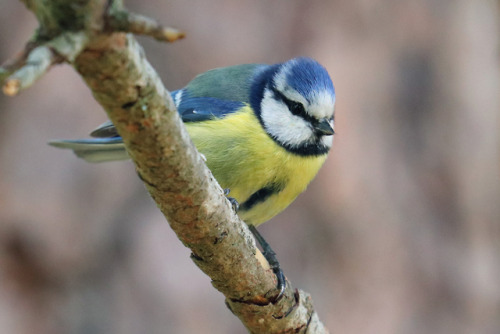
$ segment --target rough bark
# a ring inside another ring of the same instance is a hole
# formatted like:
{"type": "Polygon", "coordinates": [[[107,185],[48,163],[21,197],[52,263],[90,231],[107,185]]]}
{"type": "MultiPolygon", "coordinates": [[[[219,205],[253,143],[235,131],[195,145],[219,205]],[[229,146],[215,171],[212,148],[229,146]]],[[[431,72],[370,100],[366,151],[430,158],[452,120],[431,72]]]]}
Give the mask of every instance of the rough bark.
{"type": "Polygon", "coordinates": [[[190,140],[175,109],[169,94],[133,36],[122,31],[130,31],[148,34],[158,39],[171,41],[184,36],[176,30],[156,25],[154,21],[135,14],[126,15],[121,2],[98,0],[78,2],[60,0],[48,2],[24,1],[25,5],[36,14],[41,26],[22,55],[0,71],[1,79],[5,78],[4,93],[13,95],[32,84],[54,64],[63,61],[72,64],[85,81],[98,101],[116,126],[135,165],[139,176],[180,240],[192,250],[192,259],[212,280],[213,286],[225,295],[227,305],[251,333],[327,333],[314,310],[310,298],[306,293],[293,289],[289,283],[283,297],[276,302],[276,279],[259,252],[247,227],[236,215],[190,140]]]}

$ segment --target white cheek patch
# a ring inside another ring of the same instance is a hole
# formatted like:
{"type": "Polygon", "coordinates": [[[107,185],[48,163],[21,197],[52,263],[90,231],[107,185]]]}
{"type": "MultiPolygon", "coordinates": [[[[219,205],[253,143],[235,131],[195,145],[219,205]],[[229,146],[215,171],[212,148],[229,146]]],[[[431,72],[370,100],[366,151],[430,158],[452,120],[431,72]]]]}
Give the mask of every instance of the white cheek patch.
{"type": "Polygon", "coordinates": [[[264,124],[265,130],[279,141],[293,147],[297,147],[311,141],[314,137],[314,133],[309,124],[303,118],[291,114],[287,107],[284,103],[273,98],[272,93],[268,90],[266,90],[261,103],[261,118],[264,124]]]}

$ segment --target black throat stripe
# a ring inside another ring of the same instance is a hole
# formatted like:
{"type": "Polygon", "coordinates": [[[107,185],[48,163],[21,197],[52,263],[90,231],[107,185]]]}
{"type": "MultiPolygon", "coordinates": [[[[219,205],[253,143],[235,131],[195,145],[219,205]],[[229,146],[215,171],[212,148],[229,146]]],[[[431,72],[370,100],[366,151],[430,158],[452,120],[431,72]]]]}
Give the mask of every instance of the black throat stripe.
{"type": "Polygon", "coordinates": [[[254,193],[244,202],[240,205],[239,210],[245,211],[249,210],[259,203],[263,202],[267,199],[272,195],[280,192],[284,187],[278,184],[272,184],[267,186],[260,189],[254,193]]]}

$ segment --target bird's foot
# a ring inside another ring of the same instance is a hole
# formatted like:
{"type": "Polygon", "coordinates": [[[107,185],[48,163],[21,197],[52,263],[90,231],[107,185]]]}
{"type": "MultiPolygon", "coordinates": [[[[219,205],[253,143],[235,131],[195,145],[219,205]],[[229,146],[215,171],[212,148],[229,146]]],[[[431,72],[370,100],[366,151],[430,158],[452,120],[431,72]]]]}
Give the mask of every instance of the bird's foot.
{"type": "Polygon", "coordinates": [[[228,196],[230,192],[230,189],[228,188],[226,188],[222,191],[224,191],[224,194],[231,204],[234,211],[237,213],[239,209],[239,203],[235,198],[231,197],[228,196]]]}
{"type": "Polygon", "coordinates": [[[278,301],[283,297],[286,286],[286,280],[283,272],[281,269],[275,253],[267,242],[257,230],[254,225],[249,225],[249,228],[252,233],[262,248],[263,254],[277,278],[277,286],[278,294],[273,298],[272,303],[276,303],[278,301]]]}

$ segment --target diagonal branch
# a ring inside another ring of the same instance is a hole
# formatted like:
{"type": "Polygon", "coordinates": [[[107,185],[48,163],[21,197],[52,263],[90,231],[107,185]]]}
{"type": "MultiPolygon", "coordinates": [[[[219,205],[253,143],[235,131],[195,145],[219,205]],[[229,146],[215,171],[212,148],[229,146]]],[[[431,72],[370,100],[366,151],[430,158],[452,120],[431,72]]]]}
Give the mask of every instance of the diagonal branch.
{"type": "Polygon", "coordinates": [[[75,61],[75,67],[82,76],[98,101],[107,111],[123,140],[141,178],[181,241],[192,250],[194,262],[212,279],[213,285],[227,297],[227,304],[234,313],[242,319],[248,328],[254,333],[275,332],[269,329],[286,327],[299,328],[306,325],[313,312],[309,299],[301,292],[296,292],[289,285],[284,297],[274,305],[270,301],[277,294],[274,274],[256,255],[258,251],[246,225],[234,214],[220,187],[215,181],[191,142],[170,98],[157,75],[145,58],[142,49],[131,35],[114,34],[103,38],[88,46],[75,61]]]}
{"type": "MultiPolygon", "coordinates": [[[[66,61],[72,64],[88,85],[96,99],[104,108],[120,134],[141,178],[160,209],[179,238],[192,252],[192,259],[212,280],[213,285],[226,296],[226,304],[252,333],[327,333],[315,312],[309,295],[288,285],[283,298],[276,302],[274,298],[278,292],[274,275],[256,247],[248,228],[234,213],[221,188],[214,179],[190,140],[170,97],[157,74],[147,61],[143,51],[132,35],[123,33],[109,33],[109,26],[101,19],[109,16],[108,8],[122,10],[120,1],[112,1],[111,7],[107,0],[91,0],[87,6],[78,6],[78,15],[72,12],[76,8],[70,0],[55,0],[48,2],[27,2],[33,11],[43,11],[43,20],[49,22],[51,28],[44,31],[56,31],[56,35],[39,47],[47,47],[63,35],[69,27],[57,27],[58,15],[80,16],[85,14],[85,19],[75,20],[78,24],[84,22],[83,26],[70,28],[79,43],[64,43],[65,47],[53,48],[66,61]]],[[[38,78],[53,62],[45,61],[33,78],[38,78]]],[[[52,59],[46,54],[45,60],[52,59]]]]}

